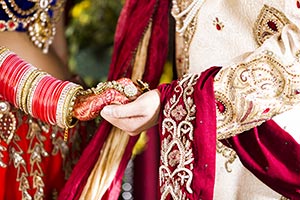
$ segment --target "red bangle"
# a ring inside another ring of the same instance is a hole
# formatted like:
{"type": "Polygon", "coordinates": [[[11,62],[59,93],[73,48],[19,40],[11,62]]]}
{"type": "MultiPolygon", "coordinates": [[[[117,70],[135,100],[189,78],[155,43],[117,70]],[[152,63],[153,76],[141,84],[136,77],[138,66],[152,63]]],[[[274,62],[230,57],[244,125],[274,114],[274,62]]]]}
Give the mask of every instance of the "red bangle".
{"type": "Polygon", "coordinates": [[[7,97],[12,100],[12,102],[15,106],[16,102],[15,103],[16,98],[16,94],[17,82],[19,81],[20,77],[20,75],[24,73],[27,69],[28,70],[26,66],[24,67],[25,64],[20,61],[17,61],[14,66],[11,66],[14,68],[12,72],[8,75],[9,79],[7,82],[7,84],[10,86],[6,88],[8,89],[7,93],[7,97]]]}
{"type": "Polygon", "coordinates": [[[3,87],[0,87],[0,91],[3,97],[3,98],[7,100],[6,95],[5,97],[4,92],[7,86],[7,72],[10,68],[8,67],[11,65],[12,61],[11,59],[13,55],[9,55],[3,62],[0,69],[1,69],[0,77],[1,85],[3,85],[3,87]]]}
{"type": "Polygon", "coordinates": [[[53,98],[57,91],[59,84],[62,81],[58,80],[54,80],[50,86],[48,87],[50,88],[49,91],[53,91],[49,94],[50,98],[49,96],[50,101],[47,101],[47,112],[46,110],[47,121],[51,124],[55,124],[55,118],[56,106],[52,106],[54,101],[54,99],[53,98]]]}
{"type": "Polygon", "coordinates": [[[3,96],[8,100],[11,102],[13,102],[13,98],[14,96],[12,88],[12,84],[11,82],[16,78],[11,75],[16,71],[17,66],[21,63],[15,58],[12,58],[6,67],[8,68],[5,73],[5,77],[3,78],[4,82],[4,87],[3,96]]]}
{"type": "Polygon", "coordinates": [[[39,103],[41,111],[41,114],[44,114],[41,117],[43,120],[49,123],[50,123],[49,118],[47,113],[49,108],[48,105],[48,103],[52,101],[52,99],[50,97],[53,90],[51,86],[52,84],[55,80],[56,79],[50,76],[46,78],[41,93],[41,97],[39,103]]]}
{"type": "Polygon", "coordinates": [[[43,101],[43,92],[45,92],[45,90],[44,89],[46,84],[45,83],[48,79],[51,76],[49,75],[42,75],[36,79],[34,83],[35,85],[32,86],[33,92],[30,96],[31,99],[29,100],[32,102],[28,102],[32,104],[31,111],[33,117],[41,119],[43,121],[45,121],[43,117],[44,114],[42,108],[43,108],[43,104],[42,106],[41,101],[43,101]]]}

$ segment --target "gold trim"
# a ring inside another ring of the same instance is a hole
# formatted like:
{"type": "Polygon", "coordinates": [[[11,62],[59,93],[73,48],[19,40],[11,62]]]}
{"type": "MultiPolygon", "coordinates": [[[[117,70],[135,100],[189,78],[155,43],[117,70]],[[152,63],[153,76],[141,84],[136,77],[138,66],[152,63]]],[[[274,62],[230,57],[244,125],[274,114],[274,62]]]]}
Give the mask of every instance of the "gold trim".
{"type": "Polygon", "coordinates": [[[161,199],[164,199],[170,196],[174,199],[178,199],[178,197],[182,197],[183,200],[186,199],[187,195],[193,193],[191,186],[193,179],[193,169],[194,153],[192,149],[194,129],[192,122],[195,118],[196,110],[196,105],[194,104],[192,96],[194,92],[194,87],[200,75],[194,74],[189,75],[185,75],[174,89],[175,93],[166,104],[163,110],[164,118],[162,122],[162,135],[163,137],[161,145],[161,163],[159,169],[161,199]],[[184,105],[179,104],[180,100],[183,100],[184,105]]]}
{"type": "Polygon", "coordinates": [[[255,23],[254,28],[254,35],[256,40],[259,45],[262,45],[265,40],[278,33],[281,33],[282,29],[285,25],[290,23],[290,22],[286,16],[281,12],[275,8],[270,6],[264,5],[255,23]]]}

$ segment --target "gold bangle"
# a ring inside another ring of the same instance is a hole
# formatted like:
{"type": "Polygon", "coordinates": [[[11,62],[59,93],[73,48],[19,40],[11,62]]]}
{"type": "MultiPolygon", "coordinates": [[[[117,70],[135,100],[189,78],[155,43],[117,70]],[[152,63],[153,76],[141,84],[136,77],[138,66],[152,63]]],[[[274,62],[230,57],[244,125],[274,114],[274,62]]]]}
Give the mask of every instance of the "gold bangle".
{"type": "Polygon", "coordinates": [[[13,53],[8,49],[4,47],[0,47],[0,67],[1,67],[6,58],[11,54],[13,53]]]}
{"type": "Polygon", "coordinates": [[[94,88],[89,89],[81,92],[80,94],[83,95],[87,95],[93,93],[97,95],[103,92],[107,89],[114,89],[122,93],[128,98],[135,96],[138,92],[138,90],[136,86],[132,85],[128,85],[124,86],[123,84],[119,83],[116,81],[109,81],[107,82],[102,82],[98,83],[98,85],[94,88]]]}
{"type": "Polygon", "coordinates": [[[28,69],[21,78],[21,79],[17,87],[16,98],[16,106],[20,108],[21,107],[21,103],[23,88],[28,78],[36,69],[35,67],[30,67],[32,68],[28,69]]]}
{"type": "Polygon", "coordinates": [[[9,49],[3,46],[1,46],[0,49],[0,54],[2,54],[7,51],[9,51],[9,49]]]}
{"type": "Polygon", "coordinates": [[[80,86],[78,86],[74,88],[73,87],[66,99],[65,106],[65,111],[66,127],[71,128],[72,128],[76,125],[78,120],[73,117],[73,110],[76,98],[79,93],[80,90],[82,90],[84,89],[80,86]]]}
{"type": "Polygon", "coordinates": [[[27,100],[29,91],[32,84],[32,83],[35,79],[41,72],[39,69],[34,70],[30,75],[29,73],[29,75],[25,82],[24,86],[22,88],[21,98],[21,102],[20,109],[26,113],[27,115],[28,113],[27,100]]]}
{"type": "Polygon", "coordinates": [[[26,106],[28,114],[29,114],[34,117],[35,117],[37,116],[33,116],[32,108],[33,98],[35,92],[38,86],[40,81],[46,76],[48,76],[50,75],[45,72],[42,72],[38,74],[32,82],[31,86],[28,91],[27,98],[27,102],[26,106]]]}
{"type": "Polygon", "coordinates": [[[84,90],[83,89],[81,86],[73,84],[72,84],[73,86],[75,85],[75,87],[73,87],[69,90],[65,98],[64,103],[64,107],[63,105],[64,110],[62,112],[62,123],[63,123],[65,127],[64,136],[64,141],[67,142],[68,138],[68,130],[71,128],[75,127],[79,119],[73,118],[73,110],[76,98],[80,90],[84,90]]]}
{"type": "Polygon", "coordinates": [[[68,127],[68,124],[66,124],[70,122],[67,122],[71,111],[72,111],[73,108],[72,103],[72,99],[78,91],[82,90],[84,89],[80,86],[76,84],[70,82],[69,84],[65,86],[61,94],[60,95],[59,100],[57,106],[56,115],[56,119],[57,125],[63,128],[68,127]]]}

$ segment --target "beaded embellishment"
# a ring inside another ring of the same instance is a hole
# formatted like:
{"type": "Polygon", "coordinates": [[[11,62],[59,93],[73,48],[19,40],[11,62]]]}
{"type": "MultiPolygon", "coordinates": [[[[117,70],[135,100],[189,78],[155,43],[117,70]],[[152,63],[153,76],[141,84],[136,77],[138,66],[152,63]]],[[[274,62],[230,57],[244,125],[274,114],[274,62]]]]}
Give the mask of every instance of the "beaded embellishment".
{"type": "Polygon", "coordinates": [[[195,120],[196,110],[196,105],[194,104],[192,96],[194,92],[194,87],[200,75],[187,74],[178,83],[178,85],[174,89],[175,93],[174,94],[165,106],[163,114],[164,115],[164,119],[162,123],[162,136],[163,138],[161,146],[161,163],[159,169],[161,199],[167,199],[170,197],[173,199],[187,200],[189,195],[193,193],[191,185],[193,180],[194,159],[194,153],[192,149],[192,145],[194,141],[194,132],[193,121],[195,120]],[[185,104],[180,104],[181,99],[185,104]]]}
{"type": "Polygon", "coordinates": [[[8,102],[0,100],[0,139],[4,141],[8,144],[9,144],[15,132],[16,128],[16,119],[15,115],[11,112],[10,113],[11,108],[10,104],[8,102]]]}
{"type": "Polygon", "coordinates": [[[176,39],[178,42],[176,46],[176,57],[177,57],[176,61],[177,71],[178,77],[181,77],[186,74],[189,70],[189,50],[190,44],[194,35],[197,22],[197,15],[200,9],[205,1],[203,0],[173,0],[172,15],[176,21],[176,29],[177,37],[176,39]]]}
{"type": "Polygon", "coordinates": [[[288,66],[283,65],[273,52],[269,51],[264,51],[260,56],[246,63],[242,63],[237,66],[222,69],[215,78],[215,92],[217,111],[217,121],[218,139],[224,139],[250,129],[261,124],[275,115],[283,112],[292,108],[293,104],[298,102],[300,97],[299,94],[300,84],[299,80],[300,72],[296,70],[299,64],[288,66]]]}
{"type": "Polygon", "coordinates": [[[267,39],[273,35],[277,33],[280,33],[283,27],[284,26],[289,23],[289,21],[283,13],[273,7],[268,6],[264,5],[259,15],[254,27],[254,33],[257,43],[260,45],[267,39]]]}
{"type": "Polygon", "coordinates": [[[0,5],[5,13],[8,17],[8,20],[0,20],[0,31],[27,31],[30,38],[33,43],[38,47],[42,49],[44,53],[47,53],[49,47],[52,43],[56,32],[56,28],[55,25],[62,13],[65,2],[65,0],[28,0],[26,3],[22,2],[22,5],[27,5],[28,8],[24,8],[19,5],[15,0],[0,0],[0,5]]]}

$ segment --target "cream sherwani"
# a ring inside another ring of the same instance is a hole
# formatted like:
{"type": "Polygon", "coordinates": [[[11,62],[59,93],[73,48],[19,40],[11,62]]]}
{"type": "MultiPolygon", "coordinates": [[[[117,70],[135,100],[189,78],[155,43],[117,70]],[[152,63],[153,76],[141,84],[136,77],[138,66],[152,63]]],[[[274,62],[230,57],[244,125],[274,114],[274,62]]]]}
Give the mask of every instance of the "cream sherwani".
{"type": "MultiPolygon", "coordinates": [[[[195,5],[188,8],[194,1],[177,1],[173,5],[173,15],[179,25],[176,36],[177,42],[177,64],[179,74],[192,73],[199,73],[207,69],[212,66],[222,66],[225,68],[231,66],[249,62],[263,54],[273,52],[281,63],[286,65],[294,63],[297,52],[300,46],[299,31],[295,25],[300,25],[300,3],[295,0],[256,0],[252,1],[242,0],[207,0],[202,2],[199,0],[195,5]],[[181,8],[181,11],[191,9],[189,10],[195,14],[185,15],[185,19],[189,18],[193,18],[183,30],[179,30],[184,26],[184,18],[176,13],[177,8],[181,8]],[[295,24],[290,26],[287,24],[295,24]]],[[[214,195],[216,200],[274,200],[283,198],[282,196],[265,185],[246,169],[241,163],[239,159],[234,157],[234,152],[223,146],[219,146],[216,158],[216,181],[214,195]],[[226,151],[232,153],[232,157],[224,156],[226,151]],[[226,166],[225,164],[231,157],[233,162],[226,166]]],[[[286,130],[300,143],[300,132],[298,128],[297,120],[300,115],[300,107],[297,106],[291,110],[275,117],[274,119],[280,126],[286,130]]]]}

